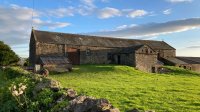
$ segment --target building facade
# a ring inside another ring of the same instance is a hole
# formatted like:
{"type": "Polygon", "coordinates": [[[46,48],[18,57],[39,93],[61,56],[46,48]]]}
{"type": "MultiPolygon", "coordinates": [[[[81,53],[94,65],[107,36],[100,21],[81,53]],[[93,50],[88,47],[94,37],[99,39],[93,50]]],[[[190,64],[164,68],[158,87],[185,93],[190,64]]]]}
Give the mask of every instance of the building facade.
{"type": "Polygon", "coordinates": [[[168,44],[163,41],[142,40],[126,39],[115,38],[105,37],[100,37],[84,35],[71,34],[54,32],[41,31],[37,30],[32,30],[30,41],[30,52],[29,57],[30,63],[34,66],[37,64],[41,64],[40,57],[51,57],[59,56],[68,58],[72,65],[89,64],[115,64],[126,65],[131,66],[143,71],[150,72],[156,72],[157,68],[160,64],[159,63],[159,59],[168,57],[175,57],[176,50],[168,44]]]}

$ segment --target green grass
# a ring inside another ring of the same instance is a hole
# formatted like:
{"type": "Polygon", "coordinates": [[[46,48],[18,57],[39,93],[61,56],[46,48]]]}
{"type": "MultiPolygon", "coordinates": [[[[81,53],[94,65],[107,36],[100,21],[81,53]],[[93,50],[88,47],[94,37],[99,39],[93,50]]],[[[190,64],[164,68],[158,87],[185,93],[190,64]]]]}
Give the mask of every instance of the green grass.
{"type": "Polygon", "coordinates": [[[50,77],[59,81],[60,81],[63,87],[73,88],[78,91],[79,94],[84,94],[95,97],[100,98],[105,98],[109,99],[111,103],[122,111],[124,111],[135,108],[138,108],[142,110],[153,110],[162,112],[165,111],[170,112],[168,111],[181,112],[195,112],[200,110],[200,74],[186,70],[181,69],[172,67],[166,67],[171,69],[173,73],[167,74],[155,74],[147,73],[136,70],[132,67],[112,65],[81,65],[74,68],[73,72],[69,73],[58,74],[50,75],[50,77]]]}

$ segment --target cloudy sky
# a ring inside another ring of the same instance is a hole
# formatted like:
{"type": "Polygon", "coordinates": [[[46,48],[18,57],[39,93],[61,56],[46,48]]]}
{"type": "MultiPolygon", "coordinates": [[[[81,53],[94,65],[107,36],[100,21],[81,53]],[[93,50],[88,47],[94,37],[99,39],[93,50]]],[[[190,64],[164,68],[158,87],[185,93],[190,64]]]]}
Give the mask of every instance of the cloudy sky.
{"type": "Polygon", "coordinates": [[[200,12],[199,14],[200,6],[200,0],[0,0],[0,40],[10,45],[15,52],[22,57],[28,57],[29,47],[28,48],[30,35],[32,26],[36,29],[60,32],[73,33],[114,37],[119,38],[140,39],[144,39],[165,41],[177,49],[177,56],[200,56],[200,12]]]}

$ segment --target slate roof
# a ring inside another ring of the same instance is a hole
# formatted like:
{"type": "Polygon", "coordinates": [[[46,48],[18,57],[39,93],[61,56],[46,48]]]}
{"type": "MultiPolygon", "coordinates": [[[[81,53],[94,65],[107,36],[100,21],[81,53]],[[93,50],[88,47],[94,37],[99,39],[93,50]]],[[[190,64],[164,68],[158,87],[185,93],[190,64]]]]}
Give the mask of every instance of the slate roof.
{"type": "Polygon", "coordinates": [[[170,58],[165,58],[166,60],[174,64],[178,64],[183,65],[184,64],[188,64],[188,63],[181,60],[175,57],[168,57],[170,58]]]}
{"type": "Polygon", "coordinates": [[[141,45],[147,45],[153,49],[155,50],[158,49],[171,49],[175,50],[175,48],[174,48],[165,42],[163,41],[144,40],[128,39],[117,38],[105,37],[90,36],[86,35],[72,34],[55,32],[41,31],[37,30],[33,30],[33,33],[35,37],[36,41],[43,43],[61,44],[76,45],[90,46],[103,47],[108,47],[112,48],[117,47],[127,47],[141,45]]]}
{"type": "MultiPolygon", "coordinates": [[[[144,46],[150,47],[146,45],[136,45],[134,46],[122,48],[123,49],[119,52],[122,53],[129,53],[127,54],[132,53],[133,53],[137,50],[143,47],[144,46]]],[[[155,53],[154,49],[153,52],[154,53],[155,53]]]]}
{"type": "Polygon", "coordinates": [[[189,64],[200,64],[200,57],[176,57],[176,58],[185,62],[189,64]]]}
{"type": "Polygon", "coordinates": [[[200,64],[200,57],[171,57],[169,58],[165,58],[165,59],[174,64],[183,64],[181,65],[186,64],[200,64]]]}
{"type": "Polygon", "coordinates": [[[42,64],[46,65],[55,64],[59,65],[62,64],[69,64],[70,63],[68,59],[69,58],[67,58],[63,56],[41,56],[40,59],[42,64]]]}
{"type": "Polygon", "coordinates": [[[127,54],[132,53],[133,53],[137,50],[144,46],[145,45],[135,45],[137,46],[126,47],[121,50],[120,53],[129,53],[127,54]]]}

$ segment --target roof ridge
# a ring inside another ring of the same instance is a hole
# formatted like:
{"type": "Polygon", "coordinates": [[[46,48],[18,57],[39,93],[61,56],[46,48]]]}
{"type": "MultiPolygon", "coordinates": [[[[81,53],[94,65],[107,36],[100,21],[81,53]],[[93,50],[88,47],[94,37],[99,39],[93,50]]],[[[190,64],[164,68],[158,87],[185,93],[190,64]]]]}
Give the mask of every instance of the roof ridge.
{"type": "Polygon", "coordinates": [[[97,36],[85,35],[68,33],[56,32],[45,31],[37,30],[34,29],[34,34],[38,41],[39,42],[45,43],[49,43],[54,44],[52,43],[61,44],[78,45],[88,46],[101,47],[125,47],[135,45],[144,44],[142,45],[147,45],[153,49],[155,50],[158,49],[175,50],[175,48],[174,48],[165,42],[164,41],[150,40],[129,39],[125,38],[123,38],[107,37],[97,36]]]}
{"type": "MultiPolygon", "coordinates": [[[[191,60],[190,58],[194,58],[192,57],[176,57],[179,59],[185,62],[185,61],[189,61],[193,63],[199,63],[199,62],[195,60],[191,60]],[[188,58],[189,58],[190,59],[188,59],[188,58]]],[[[200,58],[200,57],[195,57],[196,58],[200,58]]]]}
{"type": "Polygon", "coordinates": [[[113,39],[117,40],[115,39],[124,40],[130,40],[143,41],[150,41],[159,42],[163,42],[165,41],[153,40],[149,40],[135,39],[124,38],[116,37],[102,36],[88,35],[81,34],[69,33],[57,32],[51,31],[37,30],[34,29],[34,31],[38,32],[36,31],[43,32],[52,33],[59,34],[63,34],[74,35],[85,36],[89,37],[87,36],[92,37],[104,38],[109,39],[113,39]]]}

